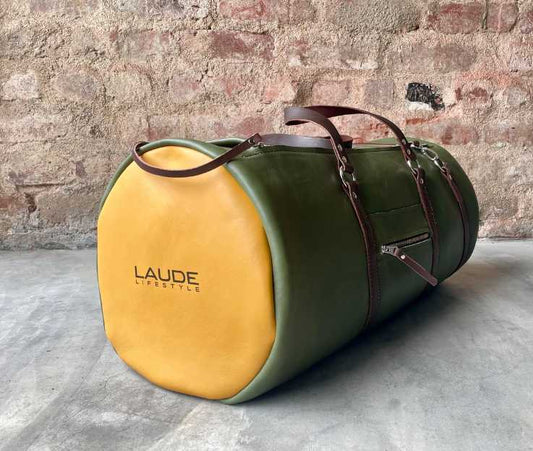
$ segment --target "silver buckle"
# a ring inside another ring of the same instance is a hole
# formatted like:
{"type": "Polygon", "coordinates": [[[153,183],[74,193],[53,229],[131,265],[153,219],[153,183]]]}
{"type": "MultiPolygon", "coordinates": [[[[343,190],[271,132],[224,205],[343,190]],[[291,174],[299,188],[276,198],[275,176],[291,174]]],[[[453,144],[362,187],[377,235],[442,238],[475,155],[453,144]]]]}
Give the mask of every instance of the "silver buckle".
{"type": "Polygon", "coordinates": [[[355,183],[357,180],[355,174],[355,172],[350,172],[341,167],[339,167],[339,174],[340,178],[344,185],[346,185],[350,183],[355,183]]]}
{"type": "Polygon", "coordinates": [[[413,143],[411,143],[411,148],[418,151],[431,161],[438,167],[440,171],[444,171],[445,169],[444,163],[436,152],[425,145],[423,144],[419,146],[417,146],[413,143]]]}

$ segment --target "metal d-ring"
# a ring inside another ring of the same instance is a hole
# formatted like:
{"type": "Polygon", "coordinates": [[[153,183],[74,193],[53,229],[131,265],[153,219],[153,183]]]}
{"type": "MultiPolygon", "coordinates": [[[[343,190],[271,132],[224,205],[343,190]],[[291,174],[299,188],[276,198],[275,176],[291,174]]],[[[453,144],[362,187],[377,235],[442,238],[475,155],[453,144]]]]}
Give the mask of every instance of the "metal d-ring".
{"type": "Polygon", "coordinates": [[[407,164],[412,172],[416,175],[417,173],[421,168],[420,164],[417,159],[408,159],[407,162],[407,164]],[[416,166],[414,166],[414,163],[416,163],[416,166]]]}
{"type": "Polygon", "coordinates": [[[355,183],[357,180],[354,171],[348,171],[342,167],[339,167],[339,175],[343,184],[355,183]]]}

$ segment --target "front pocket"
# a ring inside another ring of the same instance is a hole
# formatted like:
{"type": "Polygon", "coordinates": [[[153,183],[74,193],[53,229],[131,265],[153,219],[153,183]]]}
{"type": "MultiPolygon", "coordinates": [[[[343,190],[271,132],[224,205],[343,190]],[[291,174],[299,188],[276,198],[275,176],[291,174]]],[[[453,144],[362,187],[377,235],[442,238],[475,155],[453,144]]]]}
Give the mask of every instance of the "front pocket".
{"type": "Polygon", "coordinates": [[[405,252],[404,249],[409,246],[422,243],[430,239],[429,233],[423,233],[418,235],[394,242],[386,244],[381,246],[381,253],[389,255],[394,257],[404,264],[434,287],[438,284],[438,280],[427,270],[419,263],[405,252]]]}

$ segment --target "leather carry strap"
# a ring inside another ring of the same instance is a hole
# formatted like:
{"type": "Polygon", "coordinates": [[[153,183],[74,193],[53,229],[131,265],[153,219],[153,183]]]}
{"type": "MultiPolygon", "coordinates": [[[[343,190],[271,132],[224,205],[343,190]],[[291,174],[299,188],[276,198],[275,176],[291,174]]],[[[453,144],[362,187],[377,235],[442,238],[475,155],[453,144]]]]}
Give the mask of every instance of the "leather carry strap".
{"type": "Polygon", "coordinates": [[[463,197],[460,190],[455,182],[450,169],[446,163],[443,163],[443,167],[441,173],[446,180],[458,204],[463,227],[463,250],[460,262],[457,268],[458,269],[466,262],[468,251],[470,247],[470,228],[467,210],[463,197]]]}
{"type": "Polygon", "coordinates": [[[463,245],[461,258],[457,266],[456,270],[460,268],[467,260],[468,252],[470,248],[470,224],[466,205],[460,189],[457,185],[448,164],[442,161],[437,153],[416,141],[412,145],[428,158],[436,165],[449,187],[458,205],[463,228],[463,245]]]}
{"type": "MultiPolygon", "coordinates": [[[[252,147],[260,144],[273,145],[281,145],[295,147],[331,148],[331,143],[329,138],[282,134],[270,134],[262,135],[256,134],[251,137],[243,141],[226,152],[204,164],[193,168],[175,170],[162,168],[151,165],[145,162],[139,154],[140,148],[148,142],[139,142],[134,145],[131,151],[133,159],[139,167],[147,172],[155,175],[175,178],[179,178],[195,176],[208,172],[219,167],[228,162],[252,147]]],[[[353,138],[346,135],[339,136],[341,140],[341,145],[347,148],[351,148],[353,138]]]]}
{"type": "Polygon", "coordinates": [[[285,109],[285,120],[287,125],[293,125],[301,123],[316,117],[316,112],[324,118],[334,127],[332,123],[327,118],[335,117],[345,115],[367,115],[373,117],[387,126],[392,131],[398,142],[404,158],[411,171],[416,184],[423,211],[430,231],[433,250],[432,255],[432,263],[431,272],[433,273],[438,261],[439,255],[439,234],[434,212],[430,197],[426,187],[424,170],[419,164],[417,160],[416,155],[404,134],[398,126],[388,119],[380,115],[356,108],[338,106],[316,105],[317,106],[299,107],[289,107],[285,109]]]}
{"type": "Polygon", "coordinates": [[[314,123],[322,127],[328,132],[336,158],[343,189],[348,197],[361,229],[367,265],[367,275],[369,290],[369,304],[364,326],[365,328],[372,323],[379,308],[380,292],[377,258],[377,246],[373,229],[368,216],[360,200],[357,181],[353,167],[341,142],[341,136],[336,128],[330,120],[312,107],[308,108],[300,107],[293,107],[285,109],[285,125],[296,125],[308,122],[314,123]]]}
{"type": "Polygon", "coordinates": [[[260,134],[256,134],[251,137],[243,141],[223,154],[202,165],[192,168],[175,170],[177,169],[166,169],[154,166],[147,163],[139,156],[139,149],[147,142],[138,142],[132,149],[132,157],[139,167],[147,172],[155,175],[176,178],[196,176],[210,171],[224,164],[250,148],[260,143],[261,139],[260,134]]]}

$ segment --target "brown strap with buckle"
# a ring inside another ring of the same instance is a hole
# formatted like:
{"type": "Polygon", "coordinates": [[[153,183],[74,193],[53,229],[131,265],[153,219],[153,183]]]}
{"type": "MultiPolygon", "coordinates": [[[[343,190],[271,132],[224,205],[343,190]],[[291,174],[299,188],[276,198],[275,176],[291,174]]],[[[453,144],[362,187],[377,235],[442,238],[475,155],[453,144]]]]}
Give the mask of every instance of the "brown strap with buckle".
{"type": "Polygon", "coordinates": [[[457,268],[458,269],[466,262],[470,245],[470,228],[467,210],[463,197],[459,188],[455,182],[450,169],[446,163],[442,163],[441,173],[447,182],[454,196],[459,207],[463,228],[463,249],[461,259],[457,268]]]}
{"type": "Polygon", "coordinates": [[[376,119],[386,125],[392,131],[398,142],[404,158],[411,171],[416,184],[423,211],[430,231],[433,250],[432,257],[432,265],[431,272],[433,273],[436,267],[439,256],[439,240],[437,223],[429,194],[425,182],[425,175],[423,170],[418,163],[415,152],[411,148],[410,144],[404,134],[398,126],[388,119],[380,115],[356,108],[336,106],[318,105],[317,106],[301,107],[290,107],[285,109],[285,118],[287,125],[291,125],[301,123],[297,117],[302,115],[302,109],[308,110],[321,114],[324,118],[330,118],[345,115],[368,115],[376,119]]]}
{"type": "Polygon", "coordinates": [[[354,170],[340,141],[340,135],[333,123],[326,117],[312,108],[293,107],[285,109],[285,119],[286,125],[296,125],[308,122],[314,123],[324,128],[330,136],[343,188],[349,199],[361,229],[367,264],[367,274],[369,289],[369,304],[364,326],[365,328],[372,323],[379,308],[380,292],[377,258],[377,246],[373,229],[368,216],[359,198],[358,185],[354,170]]]}

